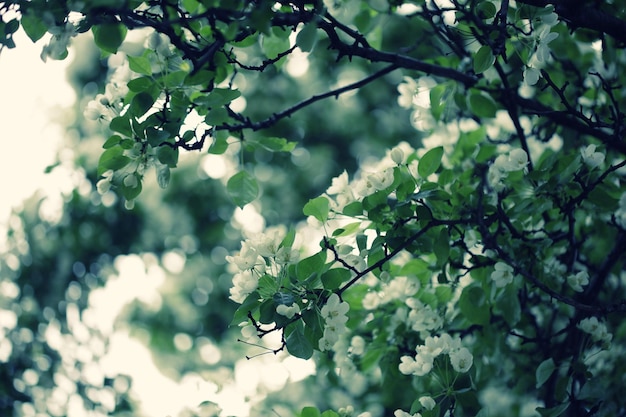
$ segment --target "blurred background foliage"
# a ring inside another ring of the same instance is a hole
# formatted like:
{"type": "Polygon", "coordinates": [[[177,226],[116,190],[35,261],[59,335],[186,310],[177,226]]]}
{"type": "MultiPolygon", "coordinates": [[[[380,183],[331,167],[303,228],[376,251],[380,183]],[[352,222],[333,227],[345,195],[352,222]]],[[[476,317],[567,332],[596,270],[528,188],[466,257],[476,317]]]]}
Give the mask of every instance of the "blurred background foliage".
{"type": "MultiPolygon", "coordinates": [[[[67,131],[66,149],[59,152],[59,164],[49,169],[72,172],[73,187],[60,195],[33,195],[10,219],[5,251],[0,258],[2,308],[14,313],[0,319],[5,338],[0,350],[4,360],[0,370],[0,415],[36,415],[37,411],[58,415],[80,415],[80,408],[105,415],[139,415],[137,399],[132,394],[132,380],[123,374],[111,376],[97,364],[106,355],[112,333],[76,321],[89,307],[90,294],[119,276],[116,259],[135,253],[161,267],[167,278],[159,288],[160,302],[150,305],[138,298],[126,305],[114,322],[117,329],[125,329],[148,347],[161,371],[175,381],[192,372],[220,384],[232,378],[235,364],[244,359],[248,347],[237,341],[238,327],[229,327],[236,305],[227,298],[232,279],[225,269],[225,256],[239,247],[242,227],[221,182],[208,176],[202,164],[212,164],[203,153],[184,155],[166,191],[154,183],[144,184],[144,192],[131,212],[113,194],[99,195],[95,189],[97,161],[105,138],[104,125],[83,119],[82,112],[89,100],[104,87],[108,71],[107,59],[101,57],[90,36],[75,38],[67,76],[78,96],[67,131]],[[165,267],[168,257],[185,266],[165,267]]],[[[300,221],[303,204],[327,188],[332,178],[346,169],[353,172],[364,159],[383,156],[386,149],[403,140],[418,146],[420,136],[411,125],[408,111],[396,105],[400,73],[392,73],[361,89],[342,96],[323,100],[262,132],[301,143],[293,153],[273,153],[255,149],[247,159],[255,161],[253,172],[262,185],[263,195],[254,205],[265,216],[256,220],[267,225],[300,221]]],[[[360,59],[335,61],[335,56],[322,45],[318,45],[315,59],[307,60],[308,72],[298,77],[289,76],[285,64],[262,72],[239,73],[234,79],[247,100],[246,116],[259,120],[311,96],[356,81],[379,69],[360,59]]],[[[332,399],[314,395],[334,378],[316,377],[321,380],[304,388],[293,383],[262,403],[265,410],[280,410],[281,405],[291,411],[315,400],[320,407],[332,399]]],[[[405,27],[394,22],[384,26],[386,43],[406,43],[405,27]]]]}

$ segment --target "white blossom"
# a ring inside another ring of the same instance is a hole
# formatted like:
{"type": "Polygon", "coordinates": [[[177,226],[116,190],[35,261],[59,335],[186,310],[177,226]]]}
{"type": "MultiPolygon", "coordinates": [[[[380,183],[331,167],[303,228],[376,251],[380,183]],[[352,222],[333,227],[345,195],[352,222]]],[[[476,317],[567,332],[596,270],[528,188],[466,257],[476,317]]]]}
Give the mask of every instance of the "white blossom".
{"type": "Polygon", "coordinates": [[[513,268],[507,264],[502,262],[497,262],[494,267],[494,270],[491,274],[491,278],[494,283],[496,287],[501,288],[513,282],[514,276],[513,272],[513,268]]]}
{"type": "Polygon", "coordinates": [[[596,151],[596,145],[590,144],[585,148],[581,150],[581,155],[584,162],[592,169],[596,168],[604,162],[605,158],[604,153],[596,151]]]}
{"type": "Polygon", "coordinates": [[[428,410],[432,410],[436,406],[436,402],[435,401],[432,397],[428,396],[423,396],[418,399],[418,400],[422,407],[428,410]]]}
{"type": "Polygon", "coordinates": [[[467,348],[463,347],[459,349],[454,350],[449,353],[449,357],[453,368],[456,372],[464,373],[468,371],[471,367],[473,363],[473,357],[467,348]]]}
{"type": "Polygon", "coordinates": [[[579,292],[583,292],[583,287],[589,283],[589,274],[585,271],[581,271],[577,273],[572,275],[567,278],[567,282],[574,291],[579,292]]]}
{"type": "Polygon", "coordinates": [[[258,286],[258,278],[254,276],[250,270],[246,270],[241,272],[234,275],[232,281],[233,285],[230,289],[230,299],[240,304],[245,300],[247,296],[256,290],[258,286]]]}
{"type": "Polygon", "coordinates": [[[550,49],[548,45],[551,42],[559,36],[559,34],[555,32],[551,32],[551,26],[544,26],[540,31],[537,40],[537,47],[535,55],[538,62],[547,62],[550,58],[550,49]]]}
{"type": "Polygon", "coordinates": [[[524,71],[523,73],[523,77],[524,81],[527,85],[532,86],[536,84],[541,77],[541,73],[539,69],[536,68],[531,66],[527,66],[524,71]]]}
{"type": "Polygon", "coordinates": [[[593,341],[597,342],[601,342],[604,344],[609,344],[612,338],[612,334],[608,332],[606,325],[598,320],[596,316],[586,318],[580,321],[577,327],[586,333],[590,334],[593,341]]]}
{"type": "Polygon", "coordinates": [[[294,303],[290,306],[289,306],[285,304],[281,304],[276,307],[276,311],[277,313],[286,317],[290,319],[294,317],[296,314],[300,313],[300,308],[298,304],[294,303]]]}
{"type": "Polygon", "coordinates": [[[253,269],[257,264],[259,259],[259,255],[257,251],[247,240],[242,243],[240,252],[234,256],[227,256],[226,259],[227,261],[235,264],[239,269],[243,271],[253,269]]]}

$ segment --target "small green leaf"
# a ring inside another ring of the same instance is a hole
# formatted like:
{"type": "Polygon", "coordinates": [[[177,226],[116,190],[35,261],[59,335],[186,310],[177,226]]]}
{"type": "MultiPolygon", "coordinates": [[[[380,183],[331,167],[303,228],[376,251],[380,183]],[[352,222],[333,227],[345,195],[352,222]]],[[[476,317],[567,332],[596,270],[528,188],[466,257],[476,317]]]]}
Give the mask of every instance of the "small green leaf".
{"type": "Polygon", "coordinates": [[[255,311],[259,307],[260,303],[260,298],[259,293],[255,291],[248,295],[244,301],[240,306],[235,312],[232,320],[230,324],[231,326],[233,325],[237,326],[243,321],[247,320],[248,313],[255,311]]]}
{"type": "Polygon", "coordinates": [[[219,125],[225,122],[229,119],[228,111],[223,107],[218,107],[209,111],[205,117],[205,121],[208,125],[215,126],[219,125]]]}
{"type": "Polygon", "coordinates": [[[279,248],[285,247],[286,248],[291,248],[295,240],[296,232],[295,233],[295,228],[291,227],[290,228],[283,239],[279,246],[279,248]]]}
{"type": "Polygon", "coordinates": [[[109,170],[118,170],[126,166],[130,162],[130,158],[124,155],[123,154],[124,150],[119,146],[115,146],[105,150],[99,159],[97,171],[98,176],[100,176],[105,172],[109,170]]]}
{"type": "Polygon", "coordinates": [[[545,360],[537,367],[536,372],[536,388],[541,387],[549,379],[552,374],[556,369],[556,366],[552,358],[550,358],[545,360]]]}
{"type": "Polygon", "coordinates": [[[313,274],[317,273],[321,273],[326,261],[326,252],[324,251],[311,256],[301,260],[296,264],[296,276],[298,280],[302,281],[308,278],[313,274]]]}
{"type": "Polygon", "coordinates": [[[313,347],[306,337],[304,336],[303,327],[300,321],[296,323],[299,324],[293,332],[291,332],[285,341],[288,352],[292,355],[298,358],[304,359],[308,359],[312,357],[313,353],[313,347]]]}
{"type": "Polygon", "coordinates": [[[241,96],[240,91],[236,90],[227,89],[221,88],[214,88],[211,92],[204,100],[201,100],[206,106],[211,108],[224,106],[240,96],[241,96]]]}
{"type": "Polygon", "coordinates": [[[441,267],[447,263],[448,261],[450,249],[450,240],[447,228],[443,227],[440,232],[438,237],[434,240],[433,250],[436,256],[437,262],[437,266],[441,267]]]}
{"type": "Polygon", "coordinates": [[[129,109],[129,114],[137,118],[141,117],[151,108],[155,101],[154,97],[150,94],[146,92],[139,92],[132,100],[129,109]]]}
{"type": "Polygon", "coordinates": [[[327,198],[321,196],[316,198],[309,200],[305,205],[303,209],[303,213],[308,216],[313,216],[318,220],[323,223],[328,219],[329,209],[329,202],[327,198]]]}
{"type": "MultiPolygon", "coordinates": [[[[284,37],[280,33],[278,37],[275,30],[272,35],[266,35],[264,34],[261,38],[261,45],[263,52],[267,58],[271,59],[275,59],[280,54],[288,50],[290,46],[290,42],[288,36],[284,37]]],[[[283,30],[285,32],[289,32],[291,31],[283,30]]]]}
{"type": "Polygon", "coordinates": [[[270,275],[266,274],[259,278],[258,288],[257,290],[262,298],[266,299],[271,297],[279,290],[279,286],[275,278],[270,275]]]}
{"type": "Polygon", "coordinates": [[[154,85],[154,80],[149,77],[145,76],[130,80],[127,84],[130,91],[137,92],[142,92],[150,90],[154,85]]]}
{"type": "Polygon", "coordinates": [[[130,122],[128,118],[123,116],[119,116],[112,119],[109,125],[109,127],[112,131],[117,132],[129,137],[133,137],[133,131],[131,127],[130,122]]]}
{"type": "Polygon", "coordinates": [[[495,58],[491,49],[488,45],[484,45],[475,53],[473,61],[473,69],[476,74],[480,74],[492,67],[495,61],[495,58]]]}
{"type": "Polygon", "coordinates": [[[425,178],[437,171],[440,165],[444,150],[442,146],[441,146],[428,150],[419,161],[418,168],[418,172],[421,177],[425,178]]]}
{"type": "Polygon", "coordinates": [[[300,417],[321,417],[320,411],[315,407],[314,407],[308,406],[310,407],[304,407],[300,413],[300,417]]]}
{"type": "Polygon", "coordinates": [[[36,42],[44,36],[47,31],[47,27],[40,17],[35,15],[32,13],[28,13],[22,16],[21,21],[22,27],[29,38],[34,42],[36,42]]]}
{"type": "Polygon", "coordinates": [[[126,26],[121,24],[106,23],[106,24],[97,25],[92,27],[92,31],[96,45],[102,50],[108,53],[115,54],[125,38],[127,30],[126,26]]]}
{"type": "Polygon", "coordinates": [[[179,153],[178,148],[173,148],[167,145],[162,145],[157,150],[157,157],[160,162],[172,168],[176,167],[178,160],[179,153]]]}
{"type": "Polygon", "coordinates": [[[321,280],[325,289],[330,290],[334,290],[339,288],[343,282],[345,282],[350,279],[351,275],[350,271],[342,268],[333,268],[321,275],[321,280]]]}
{"type": "Polygon", "coordinates": [[[475,115],[479,117],[492,118],[496,116],[497,107],[495,103],[492,98],[483,93],[474,91],[470,94],[469,99],[469,105],[472,111],[475,115]]]}
{"type": "Polygon", "coordinates": [[[481,19],[485,20],[493,18],[497,12],[496,6],[492,2],[488,1],[483,1],[478,4],[476,9],[477,13],[477,16],[481,19]]]}
{"type": "Polygon", "coordinates": [[[136,57],[132,56],[128,56],[129,66],[131,70],[137,73],[148,76],[152,75],[152,68],[149,60],[147,57],[143,56],[136,57]]]}
{"type": "Polygon", "coordinates": [[[490,318],[490,312],[488,306],[485,305],[485,296],[483,290],[477,286],[470,286],[465,287],[459,299],[458,305],[461,312],[470,323],[481,325],[488,325],[490,318]]]}
{"type": "Polygon", "coordinates": [[[227,136],[218,134],[221,132],[217,132],[217,133],[213,138],[213,142],[208,149],[208,153],[215,154],[223,154],[228,148],[227,136]]]}
{"type": "Polygon", "coordinates": [[[317,41],[317,27],[315,22],[310,22],[306,24],[298,34],[296,38],[296,45],[304,52],[311,52],[313,49],[317,41]]]}
{"type": "Polygon", "coordinates": [[[118,135],[112,135],[112,136],[108,138],[105,142],[102,147],[105,149],[108,149],[120,143],[121,139],[122,138],[118,135]]]}
{"type": "Polygon", "coordinates": [[[233,201],[238,207],[242,208],[247,204],[255,200],[259,193],[259,189],[258,184],[255,178],[245,171],[240,171],[230,178],[227,183],[227,191],[233,201]]]}
{"type": "Polygon", "coordinates": [[[275,137],[261,137],[258,142],[261,146],[273,152],[291,152],[295,148],[296,144],[295,142],[290,142],[283,138],[275,137]]]}

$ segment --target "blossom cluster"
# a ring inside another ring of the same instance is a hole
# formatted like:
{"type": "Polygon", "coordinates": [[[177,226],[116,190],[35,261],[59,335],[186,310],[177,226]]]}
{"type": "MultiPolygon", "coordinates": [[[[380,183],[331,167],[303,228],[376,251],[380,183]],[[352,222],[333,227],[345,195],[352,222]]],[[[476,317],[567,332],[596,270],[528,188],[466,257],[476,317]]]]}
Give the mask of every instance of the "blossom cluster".
{"type": "Polygon", "coordinates": [[[551,52],[549,44],[559,36],[557,32],[552,32],[552,28],[559,23],[558,15],[554,11],[552,4],[545,7],[545,12],[539,17],[538,26],[534,32],[535,34],[533,40],[534,53],[530,58],[528,64],[524,70],[523,75],[525,83],[530,86],[535,85],[541,77],[541,72],[540,70],[544,63],[548,62],[551,58],[551,52]]]}
{"type": "Polygon", "coordinates": [[[425,343],[416,347],[416,355],[412,357],[407,355],[401,357],[401,362],[399,366],[400,372],[406,375],[423,376],[429,373],[433,368],[435,359],[440,355],[448,355],[452,366],[455,371],[461,373],[467,373],[473,364],[473,357],[471,353],[467,348],[462,346],[459,338],[452,338],[449,334],[444,333],[440,336],[429,336],[425,339],[425,343]]]}
{"type": "Polygon", "coordinates": [[[92,120],[100,120],[109,122],[114,118],[120,115],[123,111],[125,106],[124,99],[129,90],[127,84],[131,74],[128,63],[125,59],[123,64],[118,66],[111,75],[103,93],[97,94],[93,100],[88,103],[84,111],[85,118],[92,120]]]}
{"type": "Polygon", "coordinates": [[[497,191],[502,191],[505,187],[504,183],[502,182],[508,175],[511,172],[526,170],[529,160],[528,155],[524,150],[519,148],[511,150],[508,154],[503,154],[498,156],[488,170],[488,182],[493,189],[497,191]]]}
{"type": "Polygon", "coordinates": [[[347,313],[349,309],[349,304],[341,300],[337,294],[331,294],[326,303],[321,309],[320,313],[325,322],[323,336],[319,341],[319,347],[320,351],[326,351],[331,350],[341,335],[347,331],[347,329],[345,325],[348,320],[347,313]]]}
{"type": "Polygon", "coordinates": [[[503,262],[497,262],[494,266],[494,270],[491,275],[491,279],[494,283],[496,287],[501,288],[513,282],[515,276],[513,268],[509,265],[503,262]]]}
{"type": "Polygon", "coordinates": [[[604,346],[608,346],[612,339],[612,334],[608,332],[607,327],[605,323],[599,321],[597,317],[589,317],[582,320],[578,323],[577,327],[584,332],[590,335],[593,341],[601,343],[604,346]]]}
{"type": "MultiPolygon", "coordinates": [[[[265,232],[256,235],[242,242],[240,251],[236,255],[226,257],[226,260],[237,269],[232,280],[233,285],[230,290],[230,299],[238,303],[242,303],[246,297],[258,288],[260,277],[267,274],[280,280],[284,273],[284,269],[288,264],[297,262],[299,258],[299,252],[291,247],[281,245],[285,236],[285,230],[281,228],[272,228],[265,232]]],[[[299,308],[293,305],[278,306],[277,312],[290,318],[299,312],[299,308]]]]}

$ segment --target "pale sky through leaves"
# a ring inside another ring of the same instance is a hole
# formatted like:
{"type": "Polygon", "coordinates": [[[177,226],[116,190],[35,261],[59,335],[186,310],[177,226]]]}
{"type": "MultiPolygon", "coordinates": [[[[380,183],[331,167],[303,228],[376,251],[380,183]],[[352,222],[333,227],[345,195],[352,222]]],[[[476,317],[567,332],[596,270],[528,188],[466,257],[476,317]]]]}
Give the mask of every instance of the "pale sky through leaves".
{"type": "Polygon", "coordinates": [[[0,223],[4,223],[11,209],[33,193],[36,189],[46,185],[49,180],[44,173],[44,168],[53,162],[63,134],[63,127],[53,121],[54,114],[71,105],[75,99],[75,94],[66,79],[65,69],[69,60],[60,62],[52,61],[45,63],[40,59],[41,41],[35,45],[20,31],[14,36],[18,47],[12,50],[4,49],[0,55],[0,89],[2,96],[0,103],[0,191],[0,223]]]}

